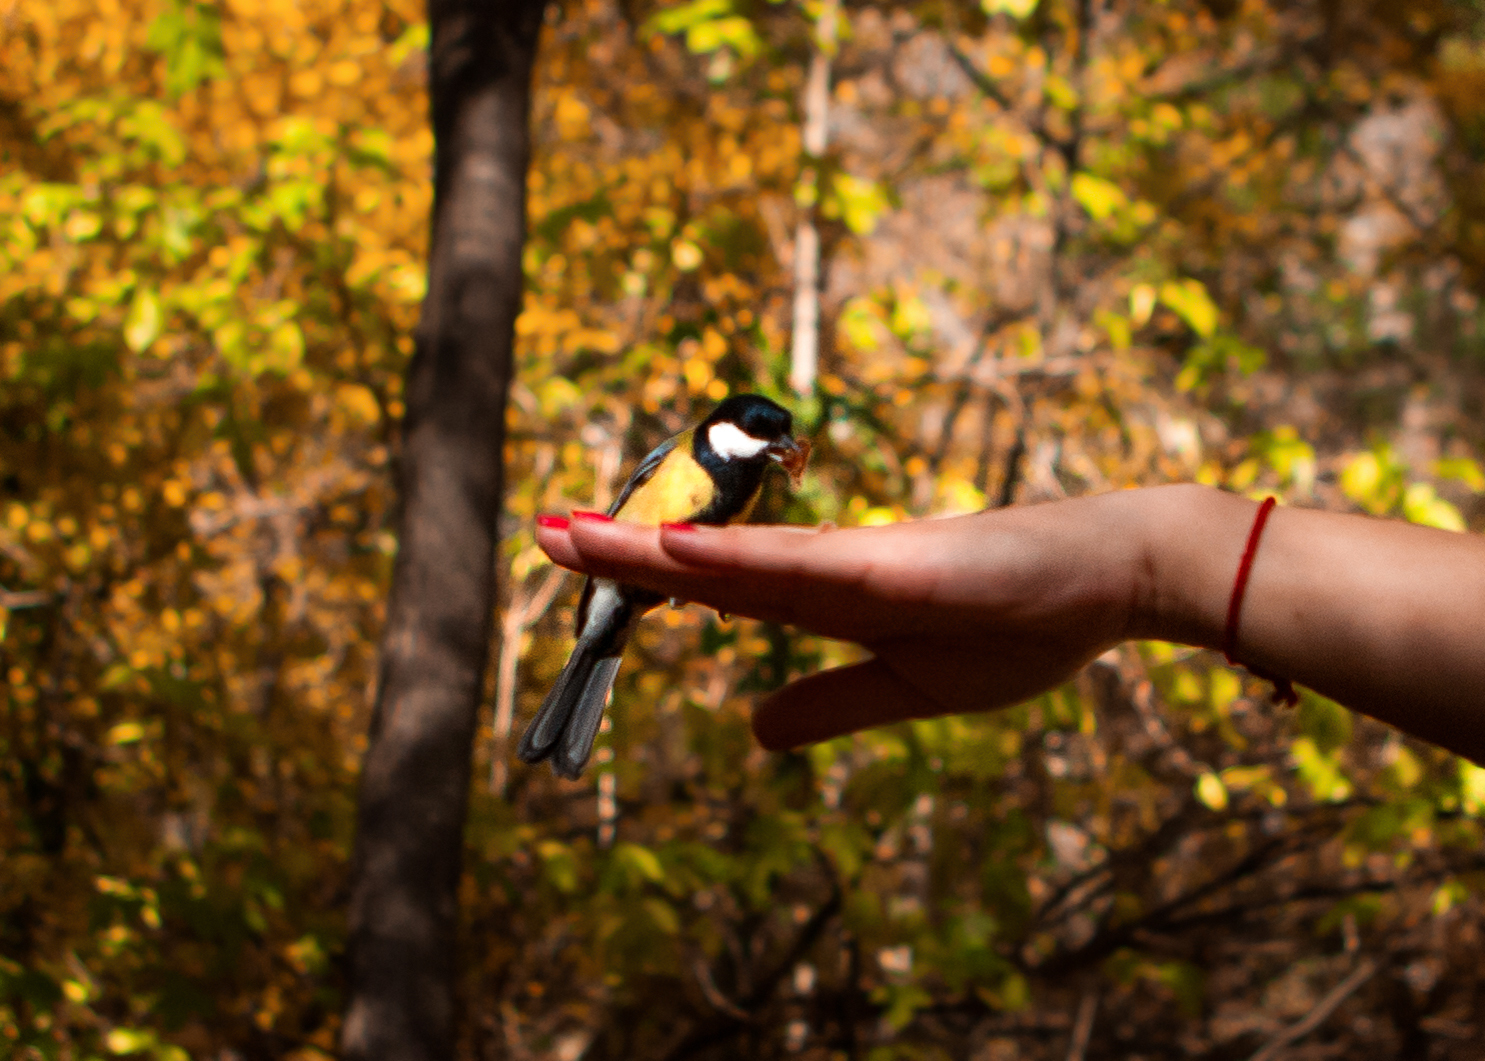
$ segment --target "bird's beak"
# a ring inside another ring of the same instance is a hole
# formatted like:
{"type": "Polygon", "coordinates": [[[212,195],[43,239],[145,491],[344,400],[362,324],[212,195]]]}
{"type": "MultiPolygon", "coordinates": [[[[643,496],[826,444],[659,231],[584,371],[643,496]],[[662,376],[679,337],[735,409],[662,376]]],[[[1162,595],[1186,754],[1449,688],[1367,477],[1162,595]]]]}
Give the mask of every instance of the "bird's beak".
{"type": "Polygon", "coordinates": [[[770,459],[787,466],[799,458],[800,448],[797,442],[793,438],[785,437],[769,443],[765,451],[770,459]]]}
{"type": "Polygon", "coordinates": [[[788,474],[794,486],[798,488],[802,481],[802,477],[809,458],[811,446],[808,440],[804,438],[797,439],[783,438],[770,444],[765,451],[771,459],[781,464],[788,474]]]}

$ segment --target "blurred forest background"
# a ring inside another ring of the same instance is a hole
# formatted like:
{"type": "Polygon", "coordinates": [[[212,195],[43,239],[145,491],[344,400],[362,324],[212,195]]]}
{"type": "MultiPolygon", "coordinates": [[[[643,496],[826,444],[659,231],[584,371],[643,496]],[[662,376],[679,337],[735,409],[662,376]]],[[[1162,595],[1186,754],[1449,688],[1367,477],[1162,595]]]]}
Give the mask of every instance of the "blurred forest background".
{"type": "MultiPolygon", "coordinates": [[[[1205,653],[1153,643],[1110,652],[1065,689],[1009,712],[903,725],[787,755],[764,755],[748,737],[749,700],[790,675],[851,658],[848,648],[692,609],[657,612],[631,653],[594,769],[578,784],[512,762],[510,746],[564,660],[576,589],[532,545],[535,513],[606,505],[634,459],[732,389],[761,390],[790,401],[817,451],[803,491],[772,499],[771,519],[870,524],[1182,479],[1465,531],[1484,527],[1485,27],[1477,0],[936,0],[834,4],[788,0],[565,0],[551,7],[538,58],[525,297],[511,406],[498,651],[481,726],[465,856],[459,1057],[498,1059],[1050,1059],[1476,1057],[1485,1028],[1484,772],[1308,694],[1296,712],[1269,707],[1264,686],[1205,653]],[[787,383],[800,225],[819,232],[822,262],[820,372],[803,399],[787,383]],[[808,151],[801,132],[808,70],[830,67],[826,150],[808,151]]],[[[413,0],[0,0],[0,1044],[11,1057],[317,1061],[338,1039],[354,799],[394,540],[392,476],[411,332],[423,294],[431,182],[424,10],[413,0]]]]}

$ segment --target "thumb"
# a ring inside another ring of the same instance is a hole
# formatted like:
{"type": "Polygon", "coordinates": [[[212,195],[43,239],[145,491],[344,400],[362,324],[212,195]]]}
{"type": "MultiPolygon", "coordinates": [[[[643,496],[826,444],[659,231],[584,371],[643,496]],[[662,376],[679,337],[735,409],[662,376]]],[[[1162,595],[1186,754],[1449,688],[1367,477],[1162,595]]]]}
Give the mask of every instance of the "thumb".
{"type": "Polygon", "coordinates": [[[767,698],[753,711],[752,728],[759,743],[768,750],[779,751],[910,718],[925,718],[946,714],[946,709],[902,679],[879,658],[862,663],[820,672],[795,681],[767,698]]]}

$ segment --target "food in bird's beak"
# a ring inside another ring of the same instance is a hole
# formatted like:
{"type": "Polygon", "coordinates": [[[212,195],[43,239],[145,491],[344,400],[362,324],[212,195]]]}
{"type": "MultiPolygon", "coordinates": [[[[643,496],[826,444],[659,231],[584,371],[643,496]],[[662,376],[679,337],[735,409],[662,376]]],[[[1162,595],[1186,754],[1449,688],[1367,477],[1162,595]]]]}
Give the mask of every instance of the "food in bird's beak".
{"type": "Polygon", "coordinates": [[[805,468],[811,451],[811,444],[807,438],[781,440],[770,447],[770,456],[781,465],[789,475],[792,484],[796,489],[800,486],[805,468]]]}

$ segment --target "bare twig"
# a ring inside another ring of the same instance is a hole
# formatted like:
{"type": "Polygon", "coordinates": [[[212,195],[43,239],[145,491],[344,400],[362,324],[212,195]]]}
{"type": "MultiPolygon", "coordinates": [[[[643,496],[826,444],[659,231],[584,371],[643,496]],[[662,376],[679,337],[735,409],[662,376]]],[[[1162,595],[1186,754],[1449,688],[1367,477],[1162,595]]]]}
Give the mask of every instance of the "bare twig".
{"type": "Polygon", "coordinates": [[[1343,1001],[1369,980],[1378,970],[1377,962],[1367,958],[1347,977],[1322,999],[1306,1017],[1282,1031],[1251,1057],[1250,1061],[1274,1061],[1286,1047],[1318,1028],[1340,1005],[1343,1001]]]}
{"type": "Polygon", "coordinates": [[[1066,1061],[1084,1061],[1099,1001],[1097,989],[1089,988],[1084,994],[1080,1002],[1075,1019],[1066,1061]]]}
{"type": "Polygon", "coordinates": [[[948,47],[951,56],[964,74],[980,91],[1007,112],[1015,110],[1010,101],[995,82],[975,64],[957,43],[950,43],[948,47]]]}
{"type": "Polygon", "coordinates": [[[726,997],[716,984],[708,964],[703,958],[698,957],[693,964],[693,971],[698,985],[707,1001],[717,1010],[739,1021],[748,1022],[752,1020],[753,1016],[726,997]]]}
{"type": "Polygon", "coordinates": [[[490,787],[493,794],[503,795],[508,777],[508,745],[513,722],[521,637],[525,630],[539,619],[551,605],[567,574],[565,569],[553,565],[539,585],[511,602],[501,621],[500,652],[497,668],[495,698],[496,706],[493,727],[494,748],[492,753],[490,787]]]}
{"type": "Polygon", "coordinates": [[[31,591],[11,591],[0,588],[0,608],[12,611],[46,606],[55,602],[60,599],[58,594],[52,592],[39,590],[31,591]]]}
{"type": "MultiPolygon", "coordinates": [[[[817,942],[825,928],[839,913],[841,906],[841,893],[836,889],[827,901],[809,917],[780,961],[757,979],[756,983],[736,1002],[717,1007],[719,1012],[715,1018],[690,1031],[665,1055],[670,1061],[681,1061],[696,1055],[736,1033],[739,1025],[746,1025],[756,1018],[756,1013],[773,996],[779,985],[817,942]]],[[[698,968],[698,982],[706,994],[706,980],[700,977],[698,968]]],[[[708,1001],[717,1006],[716,1002],[708,994],[708,1001]]],[[[718,999],[726,1001],[719,991],[718,999]]]]}
{"type": "Polygon", "coordinates": [[[1392,184],[1384,181],[1375,174],[1371,166],[1350,141],[1349,137],[1343,137],[1339,148],[1360,170],[1363,183],[1371,186],[1416,230],[1420,237],[1425,236],[1433,231],[1434,224],[1419,214],[1415,208],[1403,199],[1401,190],[1392,184]]]}
{"type": "Polygon", "coordinates": [[[1026,451],[1025,430],[1023,425],[1019,425],[1014,442],[1006,457],[1004,476],[996,507],[1001,508],[1008,508],[1014,503],[1015,495],[1021,476],[1021,470],[1026,451]]]}

